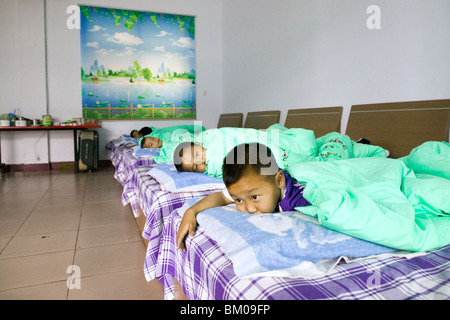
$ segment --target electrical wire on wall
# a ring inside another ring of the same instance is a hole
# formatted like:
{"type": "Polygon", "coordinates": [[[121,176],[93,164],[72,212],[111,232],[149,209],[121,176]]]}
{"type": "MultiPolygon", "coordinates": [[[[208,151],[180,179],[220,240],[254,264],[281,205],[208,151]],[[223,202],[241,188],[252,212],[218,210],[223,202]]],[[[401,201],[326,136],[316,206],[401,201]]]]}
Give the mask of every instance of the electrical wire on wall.
{"type": "MultiPolygon", "coordinates": [[[[44,60],[45,68],[45,77],[46,97],[46,115],[50,114],[49,111],[49,95],[48,74],[48,54],[47,33],[47,0],[43,0],[44,8],[43,6],[44,12],[44,48],[45,52],[44,56],[45,62],[44,60]]],[[[46,130],[47,138],[47,146],[48,158],[49,170],[51,170],[50,148],[50,132],[46,130]]],[[[35,146],[38,143],[36,142],[35,146]]],[[[40,137],[38,140],[39,141],[40,137]]]]}
{"type": "MultiPolygon", "coordinates": [[[[38,143],[47,132],[45,130],[40,137],[35,141],[33,146],[34,158],[35,161],[40,161],[40,156],[38,151],[37,146],[38,143]]],[[[47,136],[48,138],[48,135],[47,136]]]]}

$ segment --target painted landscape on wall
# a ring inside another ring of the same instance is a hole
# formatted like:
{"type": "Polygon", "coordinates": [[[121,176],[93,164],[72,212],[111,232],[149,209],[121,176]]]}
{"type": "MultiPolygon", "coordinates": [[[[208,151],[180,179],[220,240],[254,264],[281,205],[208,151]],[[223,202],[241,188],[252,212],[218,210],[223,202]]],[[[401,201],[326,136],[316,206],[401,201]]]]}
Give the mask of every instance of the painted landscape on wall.
{"type": "Polygon", "coordinates": [[[119,119],[149,119],[164,118],[177,119],[196,118],[195,59],[195,17],[187,16],[85,6],[80,6],[80,29],[82,98],[83,117],[90,119],[112,120],[119,119]]]}

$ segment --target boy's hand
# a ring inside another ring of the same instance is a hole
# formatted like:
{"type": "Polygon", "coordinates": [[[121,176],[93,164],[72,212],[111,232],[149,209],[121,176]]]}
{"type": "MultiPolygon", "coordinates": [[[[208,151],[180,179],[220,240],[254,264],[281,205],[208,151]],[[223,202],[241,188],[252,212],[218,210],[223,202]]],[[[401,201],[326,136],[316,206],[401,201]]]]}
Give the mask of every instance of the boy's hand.
{"type": "Polygon", "coordinates": [[[188,233],[191,237],[195,235],[195,230],[197,226],[196,215],[195,211],[189,209],[191,209],[190,207],[184,214],[180,225],[177,234],[177,248],[182,249],[185,253],[186,249],[184,244],[184,240],[188,233]]]}

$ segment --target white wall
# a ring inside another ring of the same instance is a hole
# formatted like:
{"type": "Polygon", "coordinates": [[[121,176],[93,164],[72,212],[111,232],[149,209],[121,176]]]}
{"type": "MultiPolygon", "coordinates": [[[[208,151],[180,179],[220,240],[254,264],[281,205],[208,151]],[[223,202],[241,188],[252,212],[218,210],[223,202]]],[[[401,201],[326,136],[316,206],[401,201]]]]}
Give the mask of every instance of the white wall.
{"type": "MultiPolygon", "coordinates": [[[[350,106],[354,104],[450,98],[450,2],[446,0],[338,0],[127,0],[86,0],[82,4],[99,6],[183,14],[196,16],[197,91],[197,116],[207,128],[215,127],[220,113],[279,109],[283,110],[280,121],[283,124],[288,108],[324,107],[340,105],[344,107],[343,132],[346,126],[350,106]],[[381,10],[381,30],[369,30],[366,25],[368,5],[378,5],[381,10]]],[[[0,71],[0,113],[10,112],[17,107],[22,108],[22,114],[30,118],[39,118],[46,113],[44,26],[44,0],[0,0],[0,71]]],[[[81,116],[81,87],[79,77],[80,55],[79,31],[66,28],[67,7],[78,2],[67,0],[47,0],[49,113],[60,121],[81,116]]],[[[2,133],[2,160],[8,164],[48,162],[47,138],[42,132],[29,133],[2,133]]],[[[108,159],[109,155],[103,148],[107,141],[149,123],[145,121],[101,121],[101,159],[108,159]]],[[[50,161],[73,161],[72,132],[51,132],[50,137],[50,161]]],[[[150,122],[158,127],[178,124],[183,122],[162,120],[150,122]]]]}
{"type": "MultiPolygon", "coordinates": [[[[0,68],[2,75],[0,85],[0,114],[12,112],[15,108],[20,107],[23,116],[30,118],[40,118],[46,113],[47,95],[46,97],[45,66],[44,0],[0,0],[0,41],[1,45],[0,68]]],[[[222,110],[222,5],[220,0],[108,0],[85,0],[84,5],[190,15],[196,16],[196,61],[197,119],[202,121],[205,127],[214,127],[222,110]]],[[[71,30],[65,25],[68,18],[67,7],[79,2],[67,0],[46,0],[47,26],[48,96],[49,113],[55,119],[62,121],[82,116],[81,108],[80,55],[80,37],[79,30],[71,30]]],[[[25,133],[2,133],[2,161],[8,164],[29,163],[48,163],[47,137],[43,132],[25,133]]],[[[155,120],[156,121],[126,120],[122,121],[101,121],[102,128],[98,130],[100,138],[100,159],[109,159],[109,153],[103,148],[108,141],[130,131],[150,124],[159,127],[189,123],[193,121],[155,120]]],[[[50,162],[73,161],[73,138],[72,131],[66,132],[50,132],[50,162]]]]}
{"type": "Polygon", "coordinates": [[[280,122],[284,123],[288,109],[299,108],[337,106],[344,106],[344,117],[341,130],[345,131],[351,105],[369,103],[450,98],[450,2],[446,0],[398,0],[394,1],[382,0],[322,0],[318,1],[304,0],[225,0],[223,6],[224,90],[224,110],[232,112],[282,109],[280,122]],[[381,30],[369,30],[365,24],[370,15],[366,11],[370,5],[377,5],[381,10],[381,30]]]}

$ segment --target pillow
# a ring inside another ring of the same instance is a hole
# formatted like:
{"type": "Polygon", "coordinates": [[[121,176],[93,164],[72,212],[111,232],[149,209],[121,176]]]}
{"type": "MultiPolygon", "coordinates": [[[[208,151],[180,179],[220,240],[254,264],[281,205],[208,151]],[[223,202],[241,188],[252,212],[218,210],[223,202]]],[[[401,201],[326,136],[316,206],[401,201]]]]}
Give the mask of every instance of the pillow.
{"type": "Polygon", "coordinates": [[[158,148],[141,148],[140,146],[136,146],[132,148],[133,150],[133,156],[136,157],[148,157],[152,156],[154,157],[159,155],[160,151],[160,149],[158,148]]]}
{"type": "Polygon", "coordinates": [[[222,190],[225,186],[222,180],[214,177],[209,176],[203,173],[187,172],[178,172],[173,163],[163,163],[157,165],[147,172],[148,174],[158,181],[161,185],[162,190],[174,193],[192,192],[201,191],[222,190]]]}
{"type": "MultiPolygon", "coordinates": [[[[235,273],[238,277],[269,276],[294,277],[310,277],[321,276],[331,271],[342,259],[347,262],[359,260],[380,255],[384,257],[389,256],[411,257],[418,255],[417,253],[397,252],[397,250],[355,238],[326,228],[320,225],[316,219],[297,211],[279,213],[255,215],[238,211],[233,203],[227,206],[208,209],[197,214],[197,221],[204,233],[217,242],[232,262],[235,273]]],[[[185,210],[197,202],[199,198],[189,199],[178,211],[179,215],[184,215],[185,210]]]]}

